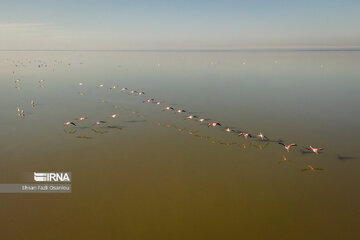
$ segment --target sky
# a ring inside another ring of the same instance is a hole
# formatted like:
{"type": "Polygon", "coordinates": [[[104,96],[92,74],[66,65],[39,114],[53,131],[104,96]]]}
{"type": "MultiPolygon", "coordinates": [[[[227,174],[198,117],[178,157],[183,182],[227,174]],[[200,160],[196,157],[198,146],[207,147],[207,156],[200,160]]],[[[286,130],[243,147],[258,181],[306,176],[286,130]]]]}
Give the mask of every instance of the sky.
{"type": "Polygon", "coordinates": [[[233,49],[266,48],[360,48],[360,0],[297,0],[253,0],[243,1],[223,0],[219,1],[205,0],[134,0],[130,1],[90,0],[0,0],[0,50],[125,50],[148,49],[233,49]]]}

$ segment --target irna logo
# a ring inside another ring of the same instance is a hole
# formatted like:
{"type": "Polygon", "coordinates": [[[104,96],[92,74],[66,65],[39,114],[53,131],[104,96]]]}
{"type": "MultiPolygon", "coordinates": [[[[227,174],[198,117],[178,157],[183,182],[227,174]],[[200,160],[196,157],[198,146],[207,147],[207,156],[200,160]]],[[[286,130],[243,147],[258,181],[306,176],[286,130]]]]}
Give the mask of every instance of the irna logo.
{"type": "Polygon", "coordinates": [[[47,173],[40,173],[34,172],[34,180],[37,182],[71,182],[71,173],[69,172],[65,172],[47,173]]]}

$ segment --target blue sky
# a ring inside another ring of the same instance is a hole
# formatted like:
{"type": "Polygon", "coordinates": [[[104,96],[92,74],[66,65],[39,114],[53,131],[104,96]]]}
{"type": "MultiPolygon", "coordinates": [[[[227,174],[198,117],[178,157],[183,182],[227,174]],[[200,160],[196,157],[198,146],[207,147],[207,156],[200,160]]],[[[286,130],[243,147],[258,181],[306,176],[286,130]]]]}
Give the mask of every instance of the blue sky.
{"type": "Polygon", "coordinates": [[[270,1],[258,0],[250,1],[233,1],[227,0],[219,1],[189,0],[175,1],[146,0],[120,1],[89,1],[21,0],[1,0],[0,5],[0,49],[181,49],[223,49],[246,48],[282,48],[313,47],[360,47],[360,1],[345,0],[341,1],[334,0],[270,1]]]}

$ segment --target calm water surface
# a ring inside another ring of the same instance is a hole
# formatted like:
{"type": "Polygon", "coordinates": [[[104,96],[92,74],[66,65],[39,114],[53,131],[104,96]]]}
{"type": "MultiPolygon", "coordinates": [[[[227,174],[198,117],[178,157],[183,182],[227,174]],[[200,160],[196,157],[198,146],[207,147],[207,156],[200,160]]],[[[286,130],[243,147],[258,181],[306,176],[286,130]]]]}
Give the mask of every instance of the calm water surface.
{"type": "Polygon", "coordinates": [[[359,120],[360,116],[360,52],[188,52],[0,52],[0,183],[25,183],[34,171],[72,171],[72,194],[0,194],[1,239],[197,239],[357,239],[360,235],[360,186],[359,120]],[[167,105],[219,122],[238,131],[247,131],[256,134],[261,131],[269,140],[248,139],[224,132],[222,128],[209,128],[192,120],[183,120],[187,115],[161,111],[167,105]],[[74,127],[64,127],[63,123],[82,116],[90,117],[74,127]],[[119,90],[123,87],[144,91],[146,96],[133,96],[119,90]],[[326,148],[319,156],[305,151],[307,145],[326,148]],[[298,143],[288,154],[278,141],[298,143]],[[141,103],[147,97],[165,101],[160,105],[141,103]],[[25,119],[17,117],[17,105],[24,106],[25,119]],[[90,127],[97,120],[108,121],[102,126],[90,127]],[[304,171],[309,165],[323,170],[304,171]],[[111,119],[109,115],[119,113],[119,118],[111,119]],[[108,90],[112,85],[119,85],[114,90],[108,90]],[[36,104],[33,109],[30,103],[32,98],[36,104]],[[13,79],[21,79],[16,85],[13,79]]]}

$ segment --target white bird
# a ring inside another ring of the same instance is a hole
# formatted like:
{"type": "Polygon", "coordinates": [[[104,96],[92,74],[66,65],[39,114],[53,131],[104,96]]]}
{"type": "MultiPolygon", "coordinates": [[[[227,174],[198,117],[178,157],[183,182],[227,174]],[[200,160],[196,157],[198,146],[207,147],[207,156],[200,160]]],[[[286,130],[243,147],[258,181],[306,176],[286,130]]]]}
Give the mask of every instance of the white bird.
{"type": "Polygon", "coordinates": [[[149,103],[154,101],[154,99],[152,98],[149,99],[145,100],[144,99],[143,103],[149,103]]]}
{"type": "Polygon", "coordinates": [[[115,85],[109,88],[111,90],[117,88],[117,85],[115,85]]]}
{"type": "Polygon", "coordinates": [[[107,122],[105,121],[97,121],[92,125],[99,125],[107,122]]]}
{"type": "Polygon", "coordinates": [[[235,131],[233,129],[227,128],[223,130],[227,132],[229,133],[235,131]]]}
{"type": "Polygon", "coordinates": [[[198,119],[197,121],[201,123],[207,120],[208,119],[202,118],[198,119]]]}
{"type": "Polygon", "coordinates": [[[190,115],[185,118],[187,119],[192,119],[197,118],[197,116],[191,115],[190,115]]]}
{"type": "Polygon", "coordinates": [[[80,121],[88,119],[88,117],[78,117],[80,118],[76,118],[76,120],[80,120],[80,121]]]}
{"type": "Polygon", "coordinates": [[[24,118],[25,116],[25,114],[23,108],[18,106],[17,108],[18,116],[24,118]]]}
{"type": "Polygon", "coordinates": [[[112,118],[115,118],[119,116],[119,114],[114,114],[109,116],[112,118]]]}

